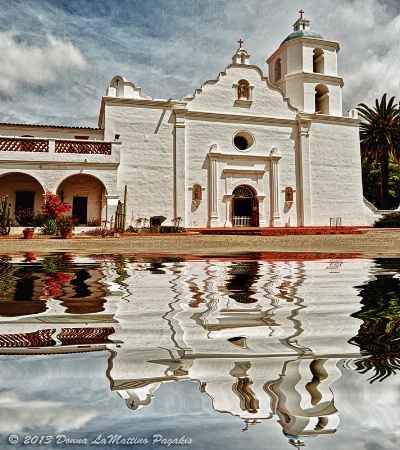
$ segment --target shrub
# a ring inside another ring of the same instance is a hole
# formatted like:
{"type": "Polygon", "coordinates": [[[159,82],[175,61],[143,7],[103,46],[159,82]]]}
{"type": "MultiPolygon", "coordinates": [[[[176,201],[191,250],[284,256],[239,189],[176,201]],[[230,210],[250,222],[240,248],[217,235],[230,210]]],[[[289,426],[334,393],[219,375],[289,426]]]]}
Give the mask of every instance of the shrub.
{"type": "Polygon", "coordinates": [[[55,235],[58,233],[57,224],[56,220],[51,218],[47,218],[43,223],[41,229],[41,233],[45,235],[55,235]]]}
{"type": "Polygon", "coordinates": [[[41,206],[43,213],[43,215],[49,218],[54,219],[59,219],[63,213],[71,210],[72,206],[66,203],[60,202],[59,203],[58,196],[47,190],[46,193],[46,197],[44,205],[41,206]]]}
{"type": "Polygon", "coordinates": [[[395,212],[387,214],[384,214],[382,218],[378,219],[374,224],[374,227],[379,228],[400,228],[400,210],[399,212],[395,212]]]}
{"type": "Polygon", "coordinates": [[[63,231],[73,231],[75,228],[75,224],[78,220],[71,216],[63,216],[56,219],[57,232],[63,231]]]}
{"type": "Polygon", "coordinates": [[[87,220],[87,226],[93,226],[100,227],[101,225],[101,219],[97,218],[94,218],[87,220]]]}
{"type": "Polygon", "coordinates": [[[129,225],[125,231],[131,233],[138,233],[139,229],[138,231],[138,228],[134,227],[131,225],[130,226],[129,225]]]}
{"type": "Polygon", "coordinates": [[[14,215],[14,219],[17,224],[24,227],[41,227],[43,224],[46,218],[41,212],[36,212],[36,214],[33,210],[29,209],[19,209],[14,215]]]}
{"type": "Polygon", "coordinates": [[[110,236],[114,235],[117,231],[114,229],[109,229],[103,228],[97,227],[99,228],[94,228],[96,229],[86,231],[85,234],[93,236],[101,236],[103,237],[110,236]]]}
{"type": "Polygon", "coordinates": [[[34,225],[34,220],[35,214],[32,210],[28,208],[29,209],[20,209],[14,214],[14,218],[17,224],[24,227],[33,227],[34,225]]]}

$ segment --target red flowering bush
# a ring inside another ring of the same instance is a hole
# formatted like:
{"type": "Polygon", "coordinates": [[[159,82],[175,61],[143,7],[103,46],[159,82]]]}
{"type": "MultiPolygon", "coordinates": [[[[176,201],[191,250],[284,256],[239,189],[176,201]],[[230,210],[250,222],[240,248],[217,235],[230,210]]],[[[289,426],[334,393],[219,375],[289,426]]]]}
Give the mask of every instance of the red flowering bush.
{"type": "Polygon", "coordinates": [[[60,219],[64,212],[69,212],[72,208],[72,206],[68,204],[63,202],[59,202],[58,196],[47,190],[46,191],[46,199],[44,205],[41,206],[43,213],[43,215],[50,219],[60,219]]]}

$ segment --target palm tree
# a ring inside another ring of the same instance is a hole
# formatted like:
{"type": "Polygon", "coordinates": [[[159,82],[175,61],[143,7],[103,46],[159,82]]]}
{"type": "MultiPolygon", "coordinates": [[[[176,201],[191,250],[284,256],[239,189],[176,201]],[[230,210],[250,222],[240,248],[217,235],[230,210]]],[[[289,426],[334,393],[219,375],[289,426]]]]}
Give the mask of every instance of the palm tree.
{"type": "Polygon", "coordinates": [[[380,163],[381,199],[381,209],[389,209],[389,160],[391,159],[398,164],[400,157],[400,109],[395,103],[394,95],[387,104],[386,99],[386,94],[384,94],[380,102],[376,98],[375,107],[371,108],[361,102],[357,108],[363,120],[360,125],[361,157],[368,166],[375,162],[380,163]]]}

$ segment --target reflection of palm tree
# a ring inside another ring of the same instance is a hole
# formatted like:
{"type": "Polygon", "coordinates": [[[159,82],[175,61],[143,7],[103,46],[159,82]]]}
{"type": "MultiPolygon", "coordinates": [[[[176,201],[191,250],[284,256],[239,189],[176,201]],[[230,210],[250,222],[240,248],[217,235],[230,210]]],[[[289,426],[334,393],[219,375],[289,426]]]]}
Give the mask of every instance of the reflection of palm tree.
{"type": "Polygon", "coordinates": [[[400,334],[400,280],[389,275],[377,275],[376,279],[363,286],[360,292],[363,308],[358,312],[351,315],[364,321],[359,330],[358,334],[348,342],[360,347],[362,358],[355,361],[356,368],[361,374],[373,370],[375,374],[370,379],[371,383],[378,380],[382,381],[400,369],[400,342],[398,338],[400,334]]]}
{"type": "Polygon", "coordinates": [[[361,152],[362,158],[369,167],[374,162],[380,163],[381,179],[381,206],[384,210],[389,208],[389,160],[391,159],[395,162],[399,162],[400,156],[400,110],[394,102],[395,97],[391,98],[387,104],[386,99],[386,94],[384,94],[380,102],[376,99],[375,107],[371,108],[361,102],[357,108],[364,122],[361,122],[360,127],[361,152]]]}

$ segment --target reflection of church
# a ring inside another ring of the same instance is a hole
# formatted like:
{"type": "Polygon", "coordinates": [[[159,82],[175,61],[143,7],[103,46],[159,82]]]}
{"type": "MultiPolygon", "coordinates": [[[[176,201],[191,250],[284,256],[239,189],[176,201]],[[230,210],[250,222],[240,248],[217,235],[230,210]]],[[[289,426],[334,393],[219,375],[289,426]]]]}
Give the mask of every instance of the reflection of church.
{"type": "MultiPolygon", "coordinates": [[[[165,262],[128,262],[119,265],[114,261],[103,260],[101,264],[102,280],[98,275],[88,282],[88,290],[94,290],[102,296],[104,308],[90,315],[83,310],[81,314],[68,313],[62,301],[48,301],[49,308],[43,313],[21,317],[2,317],[1,354],[29,353],[55,353],[104,350],[110,350],[107,373],[111,389],[119,394],[128,408],[134,411],[150,404],[162,383],[185,380],[196,381],[201,392],[210,396],[214,410],[242,418],[245,431],[267,419],[277,418],[290,443],[301,447],[308,437],[335,432],[339,423],[338,412],[335,407],[332,385],[342,375],[337,365],[342,358],[359,357],[358,348],[347,342],[356,334],[360,323],[349,315],[360,307],[357,291],[353,286],[362,284],[368,277],[369,261],[353,259],[342,274],[330,260],[297,261],[293,260],[223,262],[219,261],[165,262]],[[108,287],[107,294],[98,287],[102,285],[108,287]],[[126,274],[121,282],[121,266],[126,274]],[[56,343],[47,343],[52,335],[56,343]],[[341,284],[340,292],[336,288],[339,279],[341,284]]],[[[65,293],[71,296],[68,286],[65,293]]]]}
{"type": "Polygon", "coordinates": [[[127,221],[154,216],[164,216],[168,225],[177,217],[182,218],[181,225],[188,227],[283,226],[327,226],[332,218],[340,217],[342,225],[366,225],[362,190],[358,122],[353,109],[348,118],[342,115],[342,94],[343,80],[337,73],[338,43],[327,40],[309,29],[309,21],[301,18],[294,24],[294,30],[267,60],[269,76],[265,76],[260,68],[252,64],[242,41],[227,68],[215,79],[207,81],[191,95],[181,100],[163,100],[151,98],[132,82],[120,76],[113,77],[101,102],[98,128],[87,128],[40,125],[0,124],[0,196],[8,195],[14,208],[39,210],[47,188],[72,205],[72,212],[83,225],[92,219],[110,220],[127,187],[127,221]]]}
{"type": "Polygon", "coordinates": [[[108,375],[111,386],[124,400],[128,408],[134,410],[149,405],[162,383],[184,380],[198,381],[201,392],[210,395],[215,410],[243,418],[244,431],[263,421],[277,416],[285,434],[292,444],[303,445],[307,437],[335,432],[339,423],[339,416],[334,404],[332,385],[341,375],[338,365],[341,358],[358,357],[358,349],[347,343],[359,328],[359,321],[350,318],[350,313],[358,308],[359,299],[353,285],[365,281],[368,265],[363,261],[352,261],[351,277],[343,282],[343,296],[335,290],[339,271],[332,271],[330,262],[317,260],[305,262],[278,261],[271,263],[246,261],[229,263],[212,262],[180,263],[160,268],[173,277],[160,277],[156,287],[146,271],[137,272],[134,284],[129,284],[130,302],[120,304],[114,317],[120,323],[115,335],[122,343],[119,348],[115,348],[109,361],[108,375]],[[171,293],[167,305],[165,294],[167,290],[171,293]]]}

